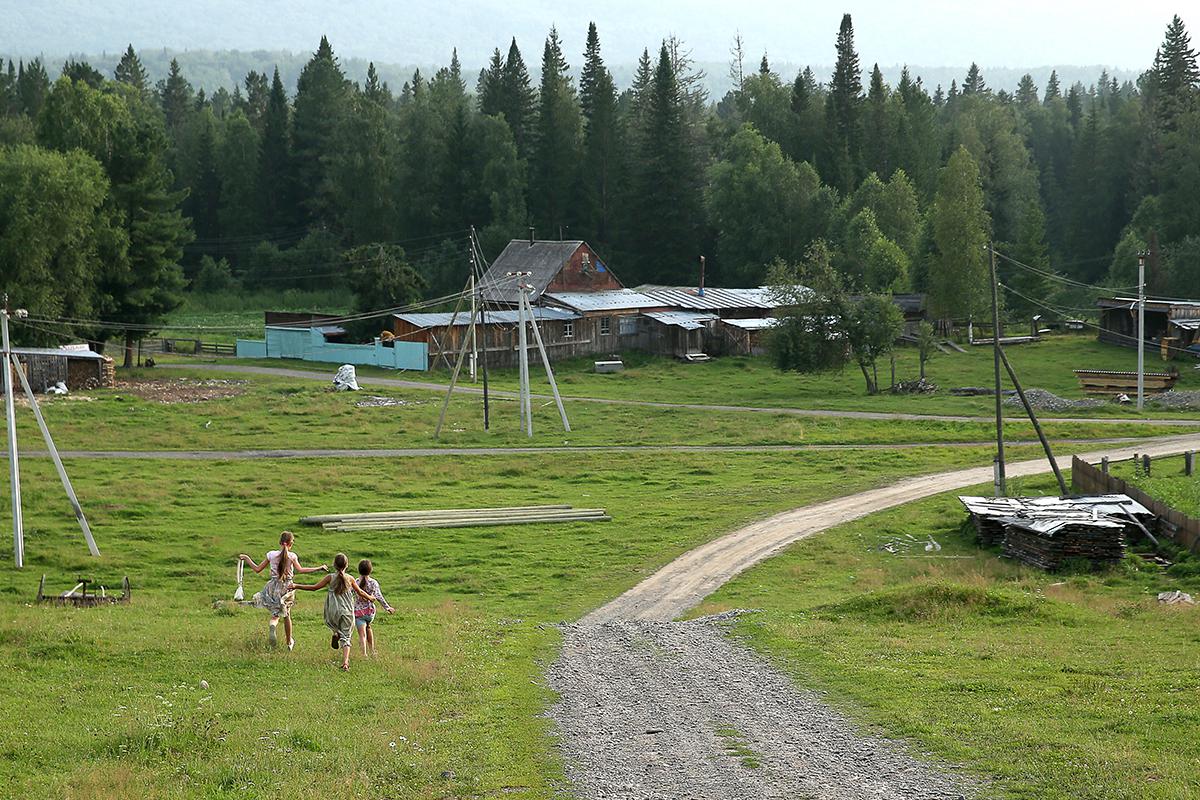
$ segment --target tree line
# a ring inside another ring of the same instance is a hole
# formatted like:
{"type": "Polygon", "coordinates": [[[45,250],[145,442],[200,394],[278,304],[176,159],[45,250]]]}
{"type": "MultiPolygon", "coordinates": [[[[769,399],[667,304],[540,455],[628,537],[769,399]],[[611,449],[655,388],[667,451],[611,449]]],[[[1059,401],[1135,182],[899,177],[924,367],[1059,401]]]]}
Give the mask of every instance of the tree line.
{"type": "Polygon", "coordinates": [[[131,45],[110,79],[83,62],[68,61],[54,82],[38,59],[0,69],[0,285],[43,314],[153,325],[189,285],[195,290],[363,286],[365,276],[404,276],[383,293],[388,297],[441,296],[460,289],[468,272],[466,231],[474,225],[490,257],[511,237],[586,239],[627,283],[692,284],[700,255],[707,255],[711,282],[763,285],[772,263],[801,264],[819,244],[847,288],[861,292],[926,291],[935,317],[961,317],[983,311],[988,301],[985,246],[989,242],[1032,270],[1001,263],[1009,306],[1022,313],[1069,301],[1055,275],[1083,284],[1133,285],[1138,251],[1148,251],[1151,293],[1195,294],[1200,264],[1200,74],[1183,21],[1173,18],[1152,64],[1135,84],[1100,75],[1093,85],[1060,86],[1056,74],[1041,88],[1027,75],[1013,92],[991,89],[977,65],[949,86],[930,89],[906,70],[892,87],[876,65],[864,75],[849,14],[836,34],[836,69],[823,81],[810,68],[787,78],[774,72],[765,54],[755,67],[735,39],[729,94],[711,99],[685,45],[672,38],[643,53],[631,86],[619,90],[604,62],[598,31],[590,25],[578,77],[553,27],[544,43],[537,81],[514,39],[469,81],[456,56],[430,76],[416,72],[395,91],[371,67],[362,85],[348,80],[329,41],[323,38],[291,89],[278,76],[251,71],[236,91],[196,92],[177,64],[153,87],[131,45]]]}

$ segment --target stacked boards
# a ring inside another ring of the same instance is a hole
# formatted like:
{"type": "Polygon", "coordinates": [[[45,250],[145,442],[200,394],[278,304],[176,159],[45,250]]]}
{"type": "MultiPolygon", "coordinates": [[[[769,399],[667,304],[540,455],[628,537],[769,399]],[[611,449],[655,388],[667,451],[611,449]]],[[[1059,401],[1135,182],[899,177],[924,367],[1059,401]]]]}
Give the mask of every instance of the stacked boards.
{"type": "Polygon", "coordinates": [[[300,520],[302,524],[322,527],[326,530],[349,531],[389,530],[408,528],[442,528],[475,527],[573,522],[602,522],[612,520],[603,508],[573,508],[568,505],[542,505],[536,506],[459,509],[411,510],[321,515],[305,517],[300,520]]]}
{"type": "Polygon", "coordinates": [[[1154,516],[1150,511],[1126,495],[1098,495],[1078,497],[995,498],[964,496],[959,498],[970,514],[980,543],[989,546],[1000,544],[1004,555],[1046,570],[1059,569],[1069,560],[1086,560],[1096,567],[1119,562],[1124,555],[1126,538],[1154,523],[1154,516]]]}

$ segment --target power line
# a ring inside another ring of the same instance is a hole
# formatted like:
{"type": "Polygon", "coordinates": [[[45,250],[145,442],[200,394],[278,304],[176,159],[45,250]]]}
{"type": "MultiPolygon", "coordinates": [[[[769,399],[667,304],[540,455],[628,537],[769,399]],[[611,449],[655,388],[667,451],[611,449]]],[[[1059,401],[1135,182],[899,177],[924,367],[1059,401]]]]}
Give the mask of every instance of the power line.
{"type": "Polygon", "coordinates": [[[1013,265],[1022,268],[1047,279],[1056,281],[1073,287],[1089,289],[1101,292],[1131,291],[1136,290],[1138,286],[1128,287],[1101,286],[1074,280],[1050,271],[1029,265],[1015,259],[997,250],[996,255],[1013,265]]]}

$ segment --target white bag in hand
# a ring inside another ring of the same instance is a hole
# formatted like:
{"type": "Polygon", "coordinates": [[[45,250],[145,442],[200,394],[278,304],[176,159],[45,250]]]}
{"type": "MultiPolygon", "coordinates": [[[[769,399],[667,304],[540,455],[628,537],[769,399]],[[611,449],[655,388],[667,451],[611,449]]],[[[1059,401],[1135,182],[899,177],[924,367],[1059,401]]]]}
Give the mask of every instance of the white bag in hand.
{"type": "Polygon", "coordinates": [[[240,602],[244,600],[243,583],[243,578],[244,562],[239,559],[236,569],[237,586],[233,596],[233,600],[240,602]]]}

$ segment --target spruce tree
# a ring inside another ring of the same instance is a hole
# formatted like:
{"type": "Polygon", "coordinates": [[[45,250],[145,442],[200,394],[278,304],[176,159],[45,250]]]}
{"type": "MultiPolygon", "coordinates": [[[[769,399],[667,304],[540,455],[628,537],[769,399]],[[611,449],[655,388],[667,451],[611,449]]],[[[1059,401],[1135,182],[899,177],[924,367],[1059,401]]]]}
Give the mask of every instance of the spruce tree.
{"type": "Polygon", "coordinates": [[[61,74],[74,81],[82,81],[92,88],[98,89],[104,85],[104,76],[86,61],[79,61],[72,58],[64,63],[61,74]]]}
{"type": "Polygon", "coordinates": [[[503,78],[504,68],[504,61],[497,47],[493,52],[487,68],[481,71],[477,87],[477,96],[480,113],[489,116],[503,114],[504,110],[503,78]]]}
{"type": "Polygon", "coordinates": [[[1031,75],[1027,73],[1020,80],[1015,98],[1018,105],[1025,109],[1030,109],[1040,105],[1038,95],[1038,89],[1031,75]]]}
{"type": "Polygon", "coordinates": [[[1197,91],[1200,86],[1200,69],[1197,65],[1197,56],[1191,45],[1190,38],[1180,17],[1176,15],[1168,26],[1163,43],[1158,50],[1148,77],[1148,92],[1159,134],[1164,134],[1176,129],[1179,117],[1195,107],[1197,100],[1197,91]]]}
{"type": "Polygon", "coordinates": [[[1061,98],[1060,82],[1056,70],[1052,70],[1046,86],[1043,103],[1049,105],[1052,100],[1061,98]]]}
{"type": "Polygon", "coordinates": [[[889,92],[877,62],[873,68],[866,103],[866,112],[864,122],[864,156],[865,168],[870,172],[875,172],[881,175],[888,175],[892,168],[890,154],[890,150],[894,142],[894,135],[889,117],[889,92]]]}
{"type": "Polygon", "coordinates": [[[337,211],[331,206],[328,161],[337,148],[337,132],[347,112],[350,96],[350,86],[327,38],[323,36],[317,50],[304,67],[298,79],[292,119],[292,139],[296,184],[305,220],[310,223],[330,225],[335,221],[337,211]]]}
{"type": "Polygon", "coordinates": [[[862,88],[859,58],[854,46],[854,36],[851,15],[847,13],[842,18],[836,44],[837,58],[827,98],[827,141],[828,153],[824,173],[827,181],[843,192],[852,191],[861,172],[861,124],[862,88]]]}
{"type": "Polygon", "coordinates": [[[158,86],[158,93],[168,133],[172,139],[177,139],[182,126],[193,109],[194,99],[192,86],[183,75],[177,59],[171,58],[168,75],[158,86]]]}
{"type": "Polygon", "coordinates": [[[367,76],[362,92],[365,99],[383,107],[389,106],[393,99],[386,83],[380,81],[374,63],[369,62],[367,76]]]}
{"type": "Polygon", "coordinates": [[[297,214],[294,204],[295,200],[290,131],[290,108],[277,66],[274,71],[264,117],[257,178],[257,195],[264,232],[278,233],[292,228],[297,222],[297,214]]]}
{"type": "Polygon", "coordinates": [[[261,73],[251,70],[244,78],[245,98],[241,105],[247,119],[260,137],[264,131],[267,111],[271,89],[271,83],[265,72],[261,73]]]}
{"type": "Polygon", "coordinates": [[[636,173],[630,207],[633,218],[629,221],[631,265],[635,280],[680,282],[692,280],[700,245],[702,163],[688,126],[686,101],[677,78],[670,51],[664,42],[650,85],[646,87],[644,129],[638,143],[636,173]]]}
{"type": "Polygon", "coordinates": [[[584,232],[588,239],[604,245],[609,241],[611,211],[621,152],[617,110],[618,99],[613,78],[602,59],[597,29],[594,22],[589,24],[584,64],[580,79],[580,103],[583,120],[583,167],[582,172],[585,203],[584,232]]]}
{"type": "Polygon", "coordinates": [[[511,130],[520,155],[527,158],[530,153],[535,129],[537,96],[531,84],[530,76],[514,37],[503,65],[501,86],[502,112],[511,130]]]}
{"type": "Polygon", "coordinates": [[[194,124],[198,129],[192,135],[194,142],[191,149],[194,162],[188,170],[191,177],[190,190],[184,204],[184,212],[191,218],[194,231],[200,240],[218,239],[222,236],[219,217],[221,202],[221,183],[218,173],[217,135],[216,131],[217,123],[214,115],[210,109],[206,109],[195,116],[194,124]]]}
{"type": "Polygon", "coordinates": [[[530,208],[536,224],[552,236],[572,221],[573,191],[577,181],[581,127],[580,111],[573,84],[556,29],[552,26],[544,46],[534,155],[531,165],[530,208]]]}
{"type": "Polygon", "coordinates": [[[115,81],[131,86],[139,92],[144,93],[149,90],[148,76],[141,62],[132,45],[130,43],[114,71],[115,81]]]}
{"type": "Polygon", "coordinates": [[[970,66],[962,88],[962,93],[964,96],[985,94],[989,91],[985,83],[980,69],[977,64],[973,62],[970,66]]]}

